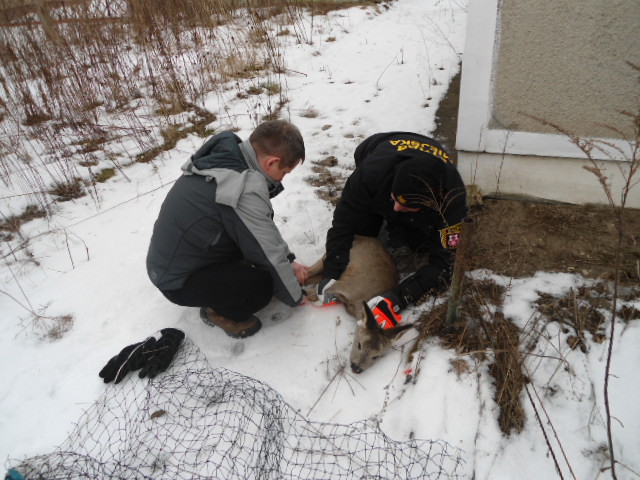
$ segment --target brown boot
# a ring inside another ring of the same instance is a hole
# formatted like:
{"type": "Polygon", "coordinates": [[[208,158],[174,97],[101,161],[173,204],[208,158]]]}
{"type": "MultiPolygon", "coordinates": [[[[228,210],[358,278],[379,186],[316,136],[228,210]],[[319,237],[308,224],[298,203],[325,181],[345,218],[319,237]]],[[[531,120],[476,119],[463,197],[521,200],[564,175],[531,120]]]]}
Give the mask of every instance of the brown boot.
{"type": "Polygon", "coordinates": [[[200,310],[200,317],[208,326],[217,326],[224,330],[227,335],[233,338],[245,338],[253,335],[260,330],[262,325],[259,319],[253,315],[248,319],[242,322],[238,322],[228,319],[217,313],[213,309],[206,307],[202,307],[200,310]]]}

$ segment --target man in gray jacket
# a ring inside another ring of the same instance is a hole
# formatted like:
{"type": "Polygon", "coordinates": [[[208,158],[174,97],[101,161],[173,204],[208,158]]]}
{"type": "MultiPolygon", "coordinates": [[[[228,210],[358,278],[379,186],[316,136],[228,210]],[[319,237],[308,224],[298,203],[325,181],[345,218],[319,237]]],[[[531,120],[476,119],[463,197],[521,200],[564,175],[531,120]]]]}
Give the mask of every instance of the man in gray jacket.
{"type": "Polygon", "coordinates": [[[297,127],[287,121],[278,120],[261,123],[245,142],[231,132],[222,132],[209,139],[182,168],[183,173],[168,193],[155,224],[147,258],[147,271],[152,282],[169,300],[178,305],[201,307],[200,315],[205,323],[221,327],[230,337],[243,338],[252,335],[261,328],[261,322],[253,314],[268,304],[274,296],[289,306],[298,306],[304,297],[301,285],[306,281],[307,267],[294,261],[295,257],[286,244],[273,220],[274,214],[270,199],[283,190],[281,180],[305,159],[304,141],[297,127]]]}

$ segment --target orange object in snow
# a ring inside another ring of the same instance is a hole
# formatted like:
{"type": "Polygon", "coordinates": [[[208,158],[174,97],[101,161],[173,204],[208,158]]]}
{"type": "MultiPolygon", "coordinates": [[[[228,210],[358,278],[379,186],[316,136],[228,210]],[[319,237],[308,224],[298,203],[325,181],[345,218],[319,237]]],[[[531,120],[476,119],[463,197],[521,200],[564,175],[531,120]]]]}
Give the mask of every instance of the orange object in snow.
{"type": "Polygon", "coordinates": [[[383,297],[381,301],[387,304],[381,308],[379,302],[371,311],[378,325],[383,329],[389,329],[395,327],[400,323],[402,318],[401,314],[395,312],[393,301],[383,297]]]}

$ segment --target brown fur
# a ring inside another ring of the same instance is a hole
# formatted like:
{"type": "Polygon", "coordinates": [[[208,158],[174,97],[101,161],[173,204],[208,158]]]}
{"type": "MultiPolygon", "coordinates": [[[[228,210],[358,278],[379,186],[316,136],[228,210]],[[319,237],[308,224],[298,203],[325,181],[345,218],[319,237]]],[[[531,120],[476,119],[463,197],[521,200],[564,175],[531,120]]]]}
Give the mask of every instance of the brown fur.
{"type": "MultiPolygon", "coordinates": [[[[348,312],[359,320],[365,320],[365,314],[362,304],[374,296],[389,291],[398,284],[398,272],[392,257],[377,239],[371,237],[355,236],[350,254],[350,263],[338,281],[329,288],[326,293],[333,293],[344,305],[348,312]]],[[[317,284],[321,280],[324,267],[324,258],[322,258],[309,268],[309,278],[306,284],[317,284]]]]}
{"type": "MultiPolygon", "coordinates": [[[[344,305],[348,313],[357,319],[358,323],[351,354],[351,368],[356,373],[360,373],[367,368],[381,355],[390,348],[393,340],[409,327],[403,326],[387,330],[382,330],[368,313],[365,307],[366,302],[373,297],[389,291],[397,286],[399,278],[396,266],[391,256],[376,238],[356,236],[350,252],[350,260],[348,266],[338,281],[329,288],[326,293],[334,294],[344,305]]],[[[324,267],[324,257],[310,267],[307,284],[316,284],[321,280],[324,267]]]]}

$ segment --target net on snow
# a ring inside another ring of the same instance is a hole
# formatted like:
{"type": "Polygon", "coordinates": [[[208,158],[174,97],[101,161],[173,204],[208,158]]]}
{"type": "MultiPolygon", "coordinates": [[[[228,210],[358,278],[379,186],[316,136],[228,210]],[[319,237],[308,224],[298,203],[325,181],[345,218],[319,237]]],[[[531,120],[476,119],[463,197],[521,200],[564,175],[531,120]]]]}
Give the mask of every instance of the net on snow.
{"type": "Polygon", "coordinates": [[[275,479],[458,479],[462,460],[460,451],[446,442],[425,440],[395,441],[386,436],[373,421],[366,421],[345,425],[309,421],[283,400],[277,392],[264,383],[223,368],[212,368],[204,356],[189,339],[185,340],[170,368],[154,380],[141,380],[132,374],[120,384],[108,386],[102,396],[82,416],[67,440],[52,453],[23,460],[13,467],[27,479],[225,479],[275,479]]]}

